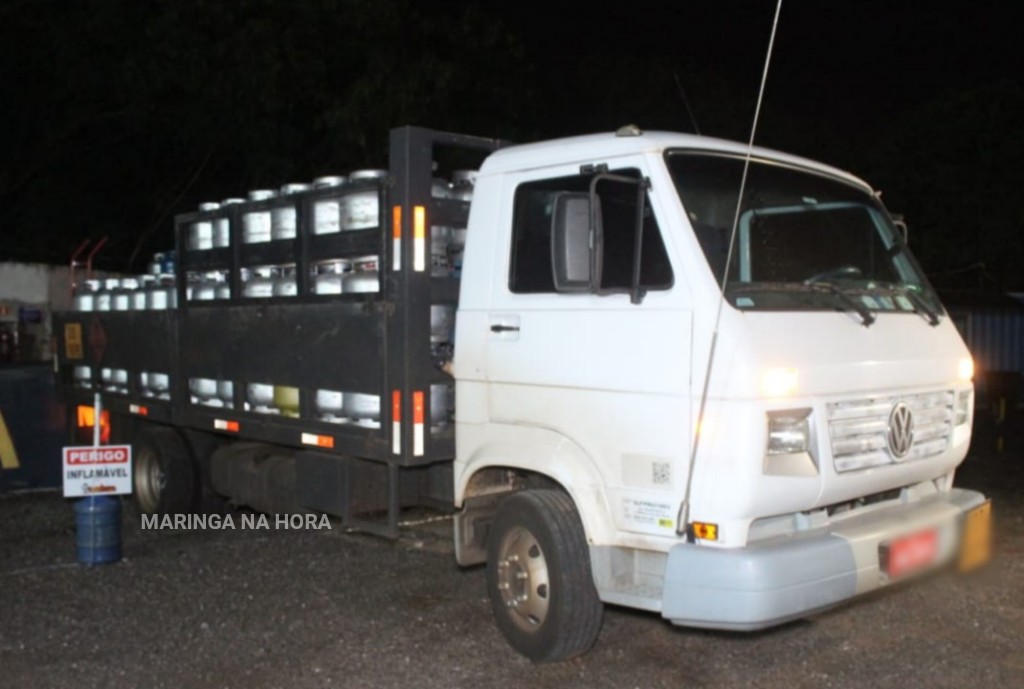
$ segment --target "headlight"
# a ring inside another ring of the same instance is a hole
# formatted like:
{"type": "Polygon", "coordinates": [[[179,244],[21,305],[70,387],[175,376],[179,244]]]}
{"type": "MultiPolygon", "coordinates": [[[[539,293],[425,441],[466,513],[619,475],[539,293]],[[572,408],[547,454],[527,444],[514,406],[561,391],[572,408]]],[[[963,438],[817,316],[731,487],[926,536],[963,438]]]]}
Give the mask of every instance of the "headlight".
{"type": "Polygon", "coordinates": [[[810,451],[812,443],[810,417],[811,409],[798,409],[767,412],[768,432],[763,471],[765,475],[779,476],[810,477],[818,475],[818,468],[815,460],[810,451]]]}
{"type": "Polygon", "coordinates": [[[800,409],[796,410],[772,411],[768,412],[768,428],[767,455],[793,454],[808,452],[810,445],[810,426],[809,421],[810,409],[800,409]]]}

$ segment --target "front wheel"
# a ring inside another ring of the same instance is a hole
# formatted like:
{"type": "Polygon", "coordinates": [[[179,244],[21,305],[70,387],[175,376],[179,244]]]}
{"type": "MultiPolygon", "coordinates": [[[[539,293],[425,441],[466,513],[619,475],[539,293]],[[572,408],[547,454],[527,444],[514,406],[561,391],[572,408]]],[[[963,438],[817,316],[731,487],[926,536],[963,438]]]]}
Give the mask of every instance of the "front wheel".
{"type": "Polygon", "coordinates": [[[558,490],[532,490],[514,494],[505,500],[499,509],[488,538],[487,588],[497,625],[512,647],[533,661],[544,662],[563,660],[586,652],[596,640],[601,626],[603,607],[593,582],[588,547],[580,518],[570,497],[558,490]]]}

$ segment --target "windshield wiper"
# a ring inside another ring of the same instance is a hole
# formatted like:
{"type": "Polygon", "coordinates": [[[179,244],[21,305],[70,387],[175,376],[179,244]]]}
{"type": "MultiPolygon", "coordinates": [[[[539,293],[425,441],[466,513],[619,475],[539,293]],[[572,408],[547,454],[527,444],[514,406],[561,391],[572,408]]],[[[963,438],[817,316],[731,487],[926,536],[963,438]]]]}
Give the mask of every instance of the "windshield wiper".
{"type": "Polygon", "coordinates": [[[913,303],[915,312],[924,315],[932,327],[936,327],[940,323],[940,318],[937,311],[919,294],[909,287],[902,287],[899,292],[904,295],[913,303]]]}
{"type": "Polygon", "coordinates": [[[812,292],[837,296],[844,304],[859,315],[865,327],[869,327],[876,319],[875,315],[862,303],[834,283],[819,279],[814,282],[792,283],[760,283],[730,284],[727,289],[733,293],[740,293],[761,291],[792,292],[812,292]]]}
{"type": "Polygon", "coordinates": [[[834,283],[829,281],[819,279],[813,282],[804,282],[805,286],[810,289],[816,291],[829,293],[838,297],[861,317],[864,326],[869,327],[875,322],[876,317],[865,305],[834,283]]]}

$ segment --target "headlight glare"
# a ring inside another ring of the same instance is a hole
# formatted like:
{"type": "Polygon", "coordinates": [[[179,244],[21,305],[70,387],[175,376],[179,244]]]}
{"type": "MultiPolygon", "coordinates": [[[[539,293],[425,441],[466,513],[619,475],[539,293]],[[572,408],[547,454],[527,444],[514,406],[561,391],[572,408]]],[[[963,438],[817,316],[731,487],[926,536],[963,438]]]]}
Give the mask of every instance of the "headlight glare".
{"type": "Polygon", "coordinates": [[[762,393],[766,396],[771,398],[786,397],[796,393],[798,382],[798,371],[794,368],[770,368],[763,371],[762,375],[761,386],[762,393]]]}

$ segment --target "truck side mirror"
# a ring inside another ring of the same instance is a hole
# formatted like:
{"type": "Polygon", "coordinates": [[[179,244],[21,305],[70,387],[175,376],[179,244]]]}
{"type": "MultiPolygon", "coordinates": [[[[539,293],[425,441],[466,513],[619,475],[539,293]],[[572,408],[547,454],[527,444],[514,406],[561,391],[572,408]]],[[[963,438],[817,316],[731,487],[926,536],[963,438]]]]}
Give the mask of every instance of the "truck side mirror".
{"type": "Polygon", "coordinates": [[[591,290],[591,196],[587,193],[561,192],[554,196],[551,237],[553,280],[556,292],[586,292],[591,290]]]}
{"type": "Polygon", "coordinates": [[[909,230],[902,214],[893,214],[892,216],[893,224],[899,232],[904,244],[908,243],[909,230]]]}

